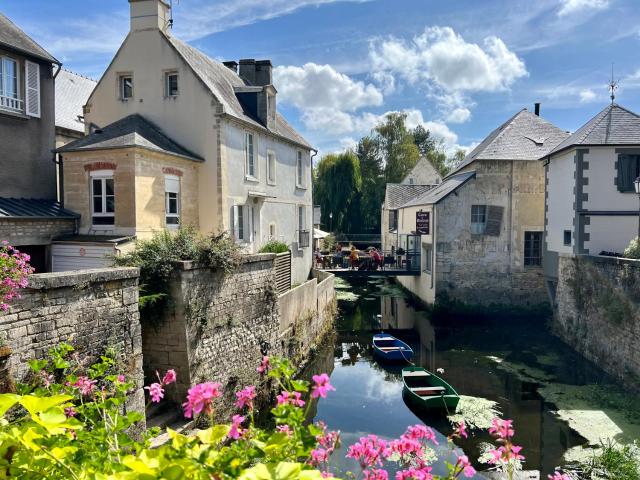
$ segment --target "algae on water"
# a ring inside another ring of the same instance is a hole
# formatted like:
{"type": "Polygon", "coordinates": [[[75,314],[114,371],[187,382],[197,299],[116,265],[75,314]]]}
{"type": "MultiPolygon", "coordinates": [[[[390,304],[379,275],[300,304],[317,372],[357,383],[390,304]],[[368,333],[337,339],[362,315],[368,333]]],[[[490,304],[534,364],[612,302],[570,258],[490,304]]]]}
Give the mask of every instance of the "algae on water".
{"type": "Polygon", "coordinates": [[[460,399],[455,413],[447,416],[451,423],[456,425],[463,421],[469,428],[476,429],[486,430],[492,426],[492,419],[500,416],[500,413],[497,402],[485,398],[460,395],[460,399]]]}
{"type": "Polygon", "coordinates": [[[502,357],[494,356],[486,356],[487,359],[495,363],[497,368],[510,373],[516,376],[522,381],[535,382],[549,382],[554,380],[555,376],[535,367],[532,367],[519,362],[510,361],[502,357]]]}

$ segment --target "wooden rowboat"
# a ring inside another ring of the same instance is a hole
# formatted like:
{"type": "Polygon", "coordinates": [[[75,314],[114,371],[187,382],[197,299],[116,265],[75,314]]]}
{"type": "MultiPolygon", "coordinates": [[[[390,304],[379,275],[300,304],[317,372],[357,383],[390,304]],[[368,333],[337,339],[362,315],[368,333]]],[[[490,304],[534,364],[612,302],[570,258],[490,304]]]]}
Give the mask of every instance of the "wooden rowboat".
{"type": "Polygon", "coordinates": [[[373,336],[373,348],[374,354],[382,360],[393,361],[399,361],[404,360],[408,362],[413,356],[413,351],[409,345],[393,336],[386,334],[377,334],[373,336]]]}
{"type": "Polygon", "coordinates": [[[411,366],[402,369],[402,376],[405,396],[407,400],[417,407],[428,410],[435,411],[443,411],[446,413],[451,413],[455,412],[460,398],[454,388],[441,378],[421,367],[411,366]]]}

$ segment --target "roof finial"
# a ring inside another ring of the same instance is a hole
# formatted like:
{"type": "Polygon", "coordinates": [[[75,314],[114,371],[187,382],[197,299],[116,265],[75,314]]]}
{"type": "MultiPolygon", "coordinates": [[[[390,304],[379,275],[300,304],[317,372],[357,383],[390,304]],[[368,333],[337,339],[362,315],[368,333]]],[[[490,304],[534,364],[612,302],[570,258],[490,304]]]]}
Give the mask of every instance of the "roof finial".
{"type": "Polygon", "coordinates": [[[610,94],[611,102],[614,103],[615,97],[615,92],[618,88],[618,83],[619,82],[614,79],[614,64],[612,61],[611,75],[611,79],[608,85],[610,92],[610,94]]]}

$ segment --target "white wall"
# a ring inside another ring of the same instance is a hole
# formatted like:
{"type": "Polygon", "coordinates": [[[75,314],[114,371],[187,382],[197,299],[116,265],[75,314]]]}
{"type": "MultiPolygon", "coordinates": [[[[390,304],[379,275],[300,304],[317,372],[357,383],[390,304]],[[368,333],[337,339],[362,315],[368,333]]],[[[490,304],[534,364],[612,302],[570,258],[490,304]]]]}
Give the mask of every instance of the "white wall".
{"type": "Polygon", "coordinates": [[[573,233],[574,205],[575,198],[574,191],[575,182],[574,178],[575,166],[574,160],[575,150],[570,150],[562,154],[554,157],[549,164],[547,173],[548,177],[546,207],[546,215],[547,219],[546,234],[547,250],[555,252],[572,253],[572,246],[564,246],[564,230],[569,230],[573,233]]]}
{"type": "Polygon", "coordinates": [[[590,235],[589,241],[585,241],[584,246],[590,254],[598,255],[602,251],[622,253],[629,244],[631,240],[637,236],[638,232],[638,217],[628,216],[590,216],[590,224],[585,226],[585,232],[590,235]]]}
{"type": "Polygon", "coordinates": [[[614,147],[589,147],[589,153],[584,155],[584,161],[588,162],[588,168],[583,171],[584,177],[589,179],[588,184],[583,187],[583,192],[588,194],[588,201],[583,202],[583,209],[601,211],[619,210],[638,211],[638,199],[635,192],[623,193],[619,192],[616,183],[617,173],[615,165],[617,158],[614,147]]]}

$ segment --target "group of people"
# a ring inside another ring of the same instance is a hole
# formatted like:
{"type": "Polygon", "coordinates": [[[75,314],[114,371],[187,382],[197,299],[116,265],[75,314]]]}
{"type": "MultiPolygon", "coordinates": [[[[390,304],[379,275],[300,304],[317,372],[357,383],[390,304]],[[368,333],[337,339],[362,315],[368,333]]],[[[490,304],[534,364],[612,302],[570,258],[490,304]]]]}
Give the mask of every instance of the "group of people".
{"type": "MultiPolygon", "coordinates": [[[[343,266],[345,256],[350,269],[372,270],[376,270],[384,266],[384,254],[374,247],[370,247],[366,250],[367,254],[361,257],[361,252],[353,244],[346,248],[339,243],[335,246],[335,252],[333,256],[334,261],[332,266],[343,266]]],[[[314,255],[317,265],[327,269],[331,260],[331,255],[323,255],[317,248],[314,255]]]]}

